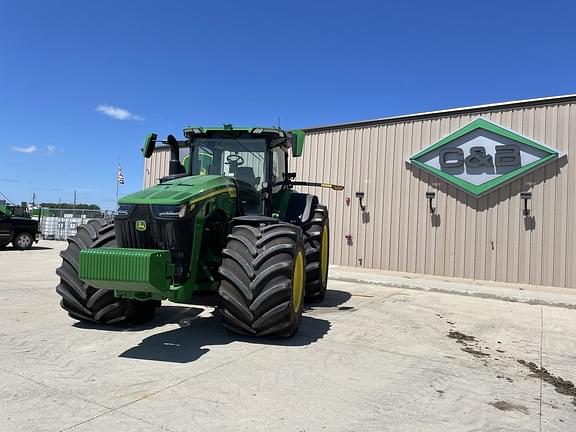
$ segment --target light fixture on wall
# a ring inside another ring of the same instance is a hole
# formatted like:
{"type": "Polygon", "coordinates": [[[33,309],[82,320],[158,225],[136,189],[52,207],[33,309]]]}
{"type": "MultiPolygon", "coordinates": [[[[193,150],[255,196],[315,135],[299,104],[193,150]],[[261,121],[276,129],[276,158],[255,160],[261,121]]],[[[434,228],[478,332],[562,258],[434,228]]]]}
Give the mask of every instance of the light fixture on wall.
{"type": "Polygon", "coordinates": [[[356,192],[356,197],[359,201],[359,203],[360,207],[363,212],[366,210],[366,207],[363,203],[363,199],[365,195],[364,192],[356,192]]]}
{"type": "Polygon", "coordinates": [[[531,200],[532,196],[532,192],[521,192],[520,197],[524,202],[523,213],[524,216],[529,216],[530,214],[530,210],[528,207],[528,201],[531,200]]]}
{"type": "Polygon", "coordinates": [[[437,208],[433,207],[433,200],[434,200],[436,195],[435,192],[426,192],[426,199],[428,200],[429,204],[429,212],[432,214],[434,214],[436,209],[437,208]]]}

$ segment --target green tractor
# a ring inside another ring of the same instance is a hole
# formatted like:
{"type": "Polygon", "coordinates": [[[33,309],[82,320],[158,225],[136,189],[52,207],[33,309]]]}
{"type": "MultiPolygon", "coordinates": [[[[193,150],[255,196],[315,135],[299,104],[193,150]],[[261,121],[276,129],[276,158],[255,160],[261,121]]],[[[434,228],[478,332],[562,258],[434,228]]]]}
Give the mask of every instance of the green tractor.
{"type": "Polygon", "coordinates": [[[68,239],[69,245],[61,254],[63,264],[57,270],[60,282],[56,289],[62,298],[61,305],[73,319],[106,324],[143,322],[151,319],[162,300],[184,303],[191,302],[195,294],[210,291],[217,292],[223,325],[231,331],[252,336],[290,336],[296,333],[305,301],[319,302],[325,297],[328,274],[329,242],[328,212],[315,196],[294,191],[294,185],[318,186],[341,190],[342,186],[294,181],[295,174],[288,172],[289,152],[294,157],[301,157],[305,134],[301,131],[287,132],[277,128],[239,128],[226,125],[220,128],[186,127],[183,141],[169,135],[165,141],[158,141],[156,135],[149,134],[142,151],[145,158],[151,157],[157,141],[170,146],[169,174],[156,185],[120,199],[115,220],[92,220],[78,228],[76,235],[68,239]]]}

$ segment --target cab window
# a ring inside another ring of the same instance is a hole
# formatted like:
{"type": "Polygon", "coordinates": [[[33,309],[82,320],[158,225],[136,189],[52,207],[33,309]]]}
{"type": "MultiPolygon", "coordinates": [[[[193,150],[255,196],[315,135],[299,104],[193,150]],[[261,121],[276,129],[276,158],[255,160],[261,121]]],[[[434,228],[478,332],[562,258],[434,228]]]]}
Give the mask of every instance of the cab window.
{"type": "MultiPolygon", "coordinates": [[[[286,152],[278,147],[273,150],[272,165],[273,163],[272,172],[272,181],[273,185],[275,185],[283,181],[286,168],[286,152]]],[[[278,186],[273,186],[273,191],[275,193],[281,189],[281,185],[276,185],[278,186]]]]}

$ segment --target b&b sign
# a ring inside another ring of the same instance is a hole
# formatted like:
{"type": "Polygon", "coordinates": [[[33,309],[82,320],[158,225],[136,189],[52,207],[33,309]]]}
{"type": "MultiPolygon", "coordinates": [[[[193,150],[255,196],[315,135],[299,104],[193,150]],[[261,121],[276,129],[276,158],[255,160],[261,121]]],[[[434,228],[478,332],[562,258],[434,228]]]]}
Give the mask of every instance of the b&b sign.
{"type": "Polygon", "coordinates": [[[418,153],[409,158],[410,163],[427,171],[475,196],[479,196],[492,190],[534,169],[561,157],[563,153],[558,150],[540,143],[482,118],[478,119],[452,133],[418,153]]]}

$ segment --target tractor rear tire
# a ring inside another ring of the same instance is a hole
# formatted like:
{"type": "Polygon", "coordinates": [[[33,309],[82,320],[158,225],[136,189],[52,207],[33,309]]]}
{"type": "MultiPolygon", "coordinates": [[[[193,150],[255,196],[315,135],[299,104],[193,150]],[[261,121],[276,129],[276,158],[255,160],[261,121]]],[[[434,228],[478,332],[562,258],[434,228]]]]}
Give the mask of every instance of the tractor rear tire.
{"type": "Polygon", "coordinates": [[[56,289],[57,293],[62,297],[61,306],[74,319],[102,324],[138,324],[149,320],[153,317],[156,307],[161,304],[158,300],[140,301],[129,299],[116,298],[112,290],[94,288],[78,278],[80,250],[103,247],[116,247],[116,239],[113,220],[100,219],[90,220],[87,224],[78,226],[77,234],[68,239],[69,246],[60,253],[62,264],[55,272],[61,279],[56,289]]]}
{"type": "Polygon", "coordinates": [[[329,222],[328,211],[325,206],[318,206],[314,212],[311,224],[305,231],[306,263],[306,288],[305,301],[317,303],[322,301],[326,295],[328,275],[329,249],[329,222]]]}
{"type": "Polygon", "coordinates": [[[271,224],[261,224],[257,227],[249,225],[240,225],[234,226],[223,251],[223,259],[219,272],[221,279],[219,290],[223,325],[229,330],[241,334],[261,337],[266,336],[289,337],[297,332],[303,308],[305,280],[305,254],[303,234],[300,227],[286,223],[276,222],[271,224]]]}

